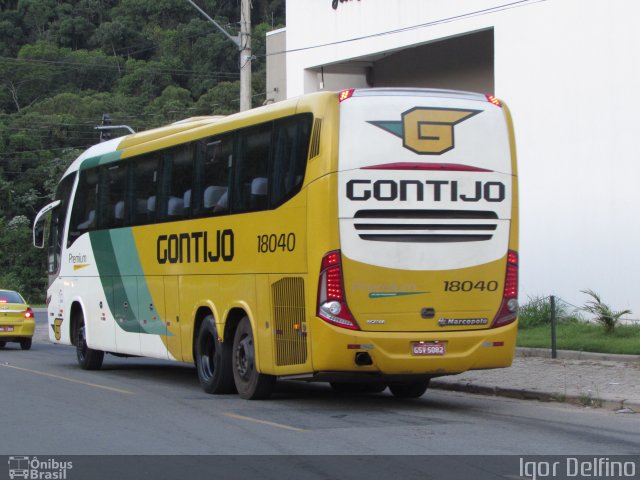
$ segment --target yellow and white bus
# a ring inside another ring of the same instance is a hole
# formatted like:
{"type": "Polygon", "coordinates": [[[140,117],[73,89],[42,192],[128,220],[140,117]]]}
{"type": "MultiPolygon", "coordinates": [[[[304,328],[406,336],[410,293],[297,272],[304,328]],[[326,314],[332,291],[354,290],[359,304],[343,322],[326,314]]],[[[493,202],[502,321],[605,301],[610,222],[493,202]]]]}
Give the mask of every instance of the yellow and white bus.
{"type": "Polygon", "coordinates": [[[421,397],[432,378],[477,369],[508,367],[513,359],[517,326],[518,232],[516,157],[510,114],[495,97],[465,92],[419,89],[358,89],[339,92],[320,92],[222,118],[201,117],[107,141],[89,148],[70,166],[59,183],[55,200],[38,214],[34,226],[34,244],[43,247],[45,218],[50,216],[48,314],[50,339],[55,343],[75,345],[81,368],[100,369],[105,353],[160,358],[195,364],[204,390],[210,393],[238,392],[244,399],[268,398],[278,378],[328,382],[339,391],[381,391],[387,386],[396,397],[421,397]]]}

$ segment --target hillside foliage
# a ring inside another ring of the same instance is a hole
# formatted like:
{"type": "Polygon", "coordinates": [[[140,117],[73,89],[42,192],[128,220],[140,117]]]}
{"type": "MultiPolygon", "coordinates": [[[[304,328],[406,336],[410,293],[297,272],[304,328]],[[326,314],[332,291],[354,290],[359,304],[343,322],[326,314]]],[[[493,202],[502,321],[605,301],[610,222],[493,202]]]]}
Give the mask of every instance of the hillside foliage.
{"type": "MultiPolygon", "coordinates": [[[[235,46],[185,0],[0,0],[0,288],[18,289],[32,302],[43,302],[46,288],[45,253],[30,246],[31,225],[38,210],[49,202],[61,173],[85,148],[100,141],[95,126],[100,125],[103,113],[108,113],[114,125],[126,124],[139,131],[196,115],[229,114],[239,109],[239,55],[235,46]]],[[[259,106],[265,99],[265,33],[284,24],[285,0],[252,0],[253,106],[259,106]]],[[[233,35],[239,32],[240,0],[197,0],[198,5],[233,35]]]]}

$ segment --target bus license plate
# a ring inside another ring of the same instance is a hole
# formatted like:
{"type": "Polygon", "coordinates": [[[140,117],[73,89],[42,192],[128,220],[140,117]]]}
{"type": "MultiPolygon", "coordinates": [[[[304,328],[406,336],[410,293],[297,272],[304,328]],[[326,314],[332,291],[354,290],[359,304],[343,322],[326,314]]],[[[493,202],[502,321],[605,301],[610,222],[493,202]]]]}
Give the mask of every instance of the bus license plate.
{"type": "Polygon", "coordinates": [[[14,331],[14,327],[12,326],[0,326],[0,332],[12,332],[14,331]]]}
{"type": "Polygon", "coordinates": [[[445,354],[445,344],[443,343],[412,342],[412,355],[417,356],[439,356],[445,354]]]}

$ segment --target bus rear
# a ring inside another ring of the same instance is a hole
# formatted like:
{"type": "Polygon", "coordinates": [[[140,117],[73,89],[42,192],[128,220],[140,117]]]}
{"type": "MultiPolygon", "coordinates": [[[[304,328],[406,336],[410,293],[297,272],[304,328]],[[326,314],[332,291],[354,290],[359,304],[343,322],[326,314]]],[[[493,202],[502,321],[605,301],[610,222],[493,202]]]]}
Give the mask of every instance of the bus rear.
{"type": "Polygon", "coordinates": [[[512,363],[516,336],[518,263],[517,242],[517,193],[515,151],[510,117],[506,108],[495,98],[473,93],[432,90],[371,89],[341,92],[337,173],[339,249],[326,254],[321,265],[317,316],[322,320],[313,334],[336,346],[330,350],[314,348],[314,368],[319,371],[363,372],[388,380],[417,380],[474,369],[505,367],[512,363]]]}

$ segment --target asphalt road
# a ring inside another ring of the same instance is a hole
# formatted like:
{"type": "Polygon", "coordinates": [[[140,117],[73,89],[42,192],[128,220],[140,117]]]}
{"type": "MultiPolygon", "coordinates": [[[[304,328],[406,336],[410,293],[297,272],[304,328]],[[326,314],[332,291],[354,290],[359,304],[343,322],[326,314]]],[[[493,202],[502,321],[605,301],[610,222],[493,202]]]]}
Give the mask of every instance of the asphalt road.
{"type": "MultiPolygon", "coordinates": [[[[333,392],[328,385],[279,381],[274,397],[267,401],[245,401],[234,395],[215,396],[205,394],[198,385],[195,368],[170,362],[136,358],[127,360],[107,355],[102,371],[83,371],[77,366],[73,347],[53,345],[44,340],[44,329],[39,328],[31,351],[21,351],[18,344],[9,344],[0,354],[0,455],[377,455],[614,455],[638,455],[640,416],[617,414],[610,411],[435,390],[431,390],[418,400],[398,400],[388,393],[350,396],[333,392]]],[[[374,464],[383,457],[363,457],[375,460],[364,461],[363,468],[380,469],[374,464]]]]}

